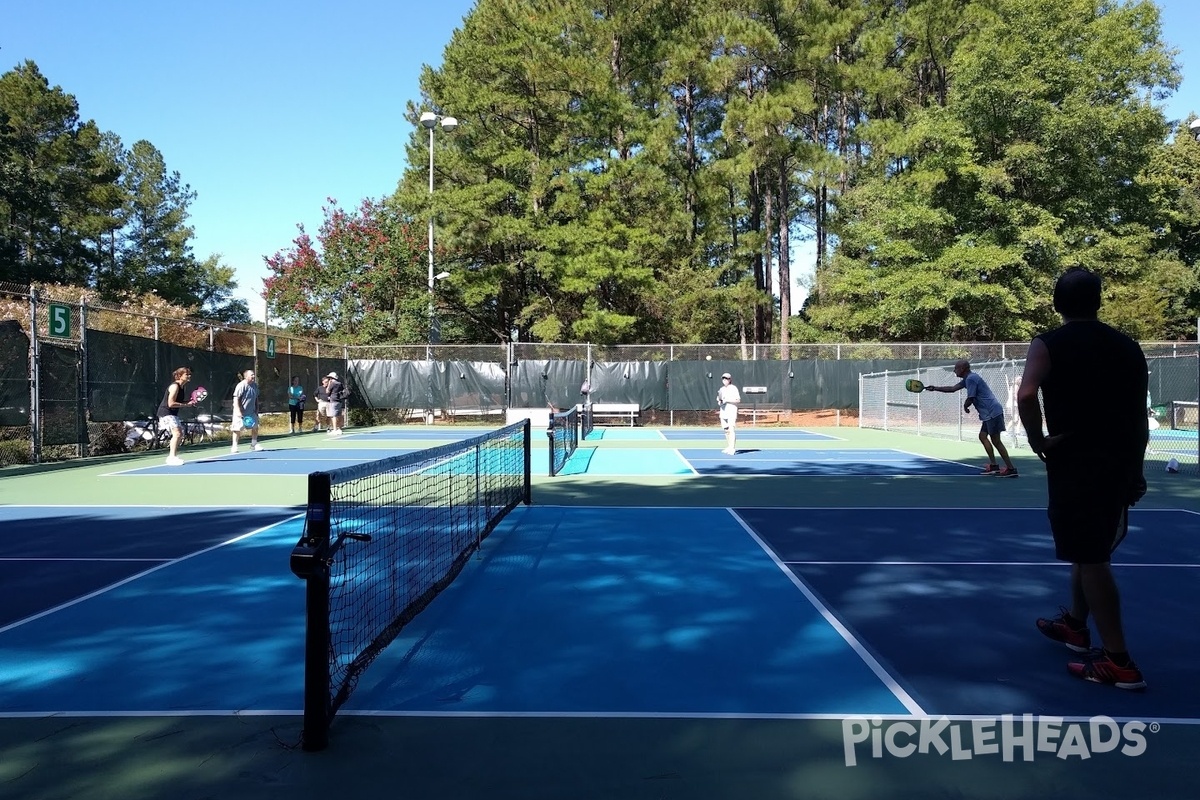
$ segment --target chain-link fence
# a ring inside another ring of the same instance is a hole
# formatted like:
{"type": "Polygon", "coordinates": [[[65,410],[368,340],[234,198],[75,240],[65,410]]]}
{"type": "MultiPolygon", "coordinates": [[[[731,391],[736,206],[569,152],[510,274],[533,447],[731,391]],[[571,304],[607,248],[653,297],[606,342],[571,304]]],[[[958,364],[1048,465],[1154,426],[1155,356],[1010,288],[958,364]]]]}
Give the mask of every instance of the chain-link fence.
{"type": "MultiPolygon", "coordinates": [[[[926,385],[945,386],[958,383],[951,364],[861,374],[860,378],[858,426],[961,441],[978,438],[980,425],[977,416],[963,412],[962,401],[942,393],[908,392],[905,385],[908,380],[915,379],[926,385]]],[[[1150,433],[1147,460],[1157,464],[1175,460],[1183,471],[1200,472],[1200,437],[1197,426],[1197,400],[1200,396],[1200,356],[1194,343],[1154,343],[1143,346],[1149,369],[1149,389],[1146,404],[1150,433]]],[[[972,363],[971,370],[984,379],[1005,409],[1006,431],[1003,436],[1006,445],[1018,448],[1029,446],[1017,412],[1016,396],[1024,366],[1024,359],[972,363]]]]}
{"type": "Polygon", "coordinates": [[[287,412],[286,388],[292,375],[301,376],[305,386],[315,386],[322,373],[345,370],[345,347],[299,339],[282,334],[203,321],[167,318],[100,303],[67,301],[0,286],[0,465],[58,460],[117,452],[135,447],[159,445],[156,411],[175,368],[188,367],[194,375],[189,388],[207,388],[207,398],[195,407],[180,412],[187,431],[203,431],[207,437],[224,431],[232,405],[233,390],[245,369],[256,370],[266,411],[287,412]]]}
{"type": "MultiPolygon", "coordinates": [[[[281,332],[159,316],[104,304],[50,300],[0,286],[0,465],[106,454],[157,441],[155,412],[176,367],[187,366],[193,374],[191,388],[206,387],[207,399],[182,415],[186,430],[206,438],[222,435],[232,407],[232,393],[244,369],[254,369],[258,376],[263,425],[288,430],[288,385],[295,376],[313,400],[322,375],[336,371],[351,392],[348,403],[350,423],[467,421],[497,423],[512,409],[564,410],[586,401],[637,405],[641,424],[691,424],[711,418],[721,374],[729,371],[739,387],[748,387],[745,409],[759,419],[760,412],[778,412],[774,419],[787,422],[792,411],[836,411],[843,425],[860,412],[875,427],[875,406],[860,401],[860,374],[946,374],[955,359],[1006,366],[988,379],[1005,388],[1028,343],[882,343],[765,345],[743,344],[668,344],[616,345],[527,343],[348,346],[298,338],[281,332]]],[[[1145,344],[1147,355],[1156,361],[1193,364],[1191,390],[1176,369],[1162,369],[1158,385],[1151,374],[1153,405],[1162,411],[1165,430],[1194,428],[1196,342],[1145,344]]],[[[914,422],[901,423],[901,408],[883,403],[891,429],[958,436],[959,420],[935,420],[925,412],[914,422]]]]}

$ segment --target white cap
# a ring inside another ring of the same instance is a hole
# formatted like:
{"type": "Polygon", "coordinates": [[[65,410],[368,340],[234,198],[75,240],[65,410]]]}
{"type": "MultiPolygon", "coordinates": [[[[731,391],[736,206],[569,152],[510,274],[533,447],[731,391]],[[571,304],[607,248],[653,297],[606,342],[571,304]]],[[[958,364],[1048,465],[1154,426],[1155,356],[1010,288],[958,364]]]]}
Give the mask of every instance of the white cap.
{"type": "Polygon", "coordinates": [[[338,379],[338,374],[337,376],[336,372],[331,372],[325,377],[336,379],[334,380],[338,379]]]}
{"type": "Polygon", "coordinates": [[[1166,467],[1166,471],[1170,473],[1177,473],[1179,470],[1179,463],[1176,458],[1172,458],[1167,461],[1166,467]]]}
{"type": "Polygon", "coordinates": [[[722,379],[732,379],[732,377],[730,373],[725,373],[722,375],[722,379]]]}

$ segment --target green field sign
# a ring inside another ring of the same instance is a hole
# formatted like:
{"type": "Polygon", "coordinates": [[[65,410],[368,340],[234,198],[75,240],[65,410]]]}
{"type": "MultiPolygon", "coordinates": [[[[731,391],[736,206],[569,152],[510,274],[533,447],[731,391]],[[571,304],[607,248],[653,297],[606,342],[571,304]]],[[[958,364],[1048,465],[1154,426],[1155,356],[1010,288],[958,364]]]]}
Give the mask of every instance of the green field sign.
{"type": "Polygon", "coordinates": [[[275,358],[276,354],[276,341],[275,337],[267,337],[266,342],[266,354],[268,358],[275,358]]]}
{"type": "Polygon", "coordinates": [[[49,313],[49,323],[48,330],[50,336],[65,338],[71,337],[71,308],[67,305],[54,303],[50,303],[48,307],[49,313]]]}

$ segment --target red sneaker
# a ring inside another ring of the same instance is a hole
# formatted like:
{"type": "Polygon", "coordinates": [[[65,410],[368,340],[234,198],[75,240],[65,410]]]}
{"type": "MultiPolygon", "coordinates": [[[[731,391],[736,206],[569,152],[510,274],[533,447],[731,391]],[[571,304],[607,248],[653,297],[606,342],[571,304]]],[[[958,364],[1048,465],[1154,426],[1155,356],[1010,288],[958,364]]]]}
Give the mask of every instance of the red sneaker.
{"type": "Polygon", "coordinates": [[[1018,471],[1014,468],[1003,467],[994,473],[995,477],[1008,478],[1014,478],[1018,477],[1018,471]]]}
{"type": "Polygon", "coordinates": [[[996,474],[1000,471],[1000,467],[996,464],[992,463],[987,465],[979,474],[986,475],[992,475],[996,474]]]}
{"type": "Polygon", "coordinates": [[[1139,668],[1131,661],[1128,666],[1122,667],[1113,662],[1106,652],[1099,650],[1082,662],[1071,662],[1066,666],[1071,674],[1082,679],[1127,690],[1136,691],[1144,690],[1147,685],[1139,668]]]}
{"type": "Polygon", "coordinates": [[[1081,628],[1075,628],[1068,624],[1067,619],[1068,612],[1066,608],[1060,607],[1060,614],[1053,619],[1043,618],[1037,619],[1036,624],[1039,631],[1049,638],[1062,643],[1075,652],[1086,653],[1090,651],[1090,631],[1086,625],[1081,628]]]}

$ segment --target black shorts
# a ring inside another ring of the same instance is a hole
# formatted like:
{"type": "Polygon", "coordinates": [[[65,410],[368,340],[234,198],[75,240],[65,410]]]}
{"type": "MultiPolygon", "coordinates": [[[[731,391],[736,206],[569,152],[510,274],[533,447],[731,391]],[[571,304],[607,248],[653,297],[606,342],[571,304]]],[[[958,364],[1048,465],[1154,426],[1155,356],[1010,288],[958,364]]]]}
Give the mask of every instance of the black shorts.
{"type": "Polygon", "coordinates": [[[1076,564],[1101,564],[1110,562],[1112,553],[1125,537],[1128,529],[1128,506],[1125,501],[1126,489],[1105,477],[1112,474],[1089,459],[1066,459],[1052,455],[1046,460],[1049,502],[1047,511],[1055,545],[1056,557],[1060,560],[1076,564]]]}

